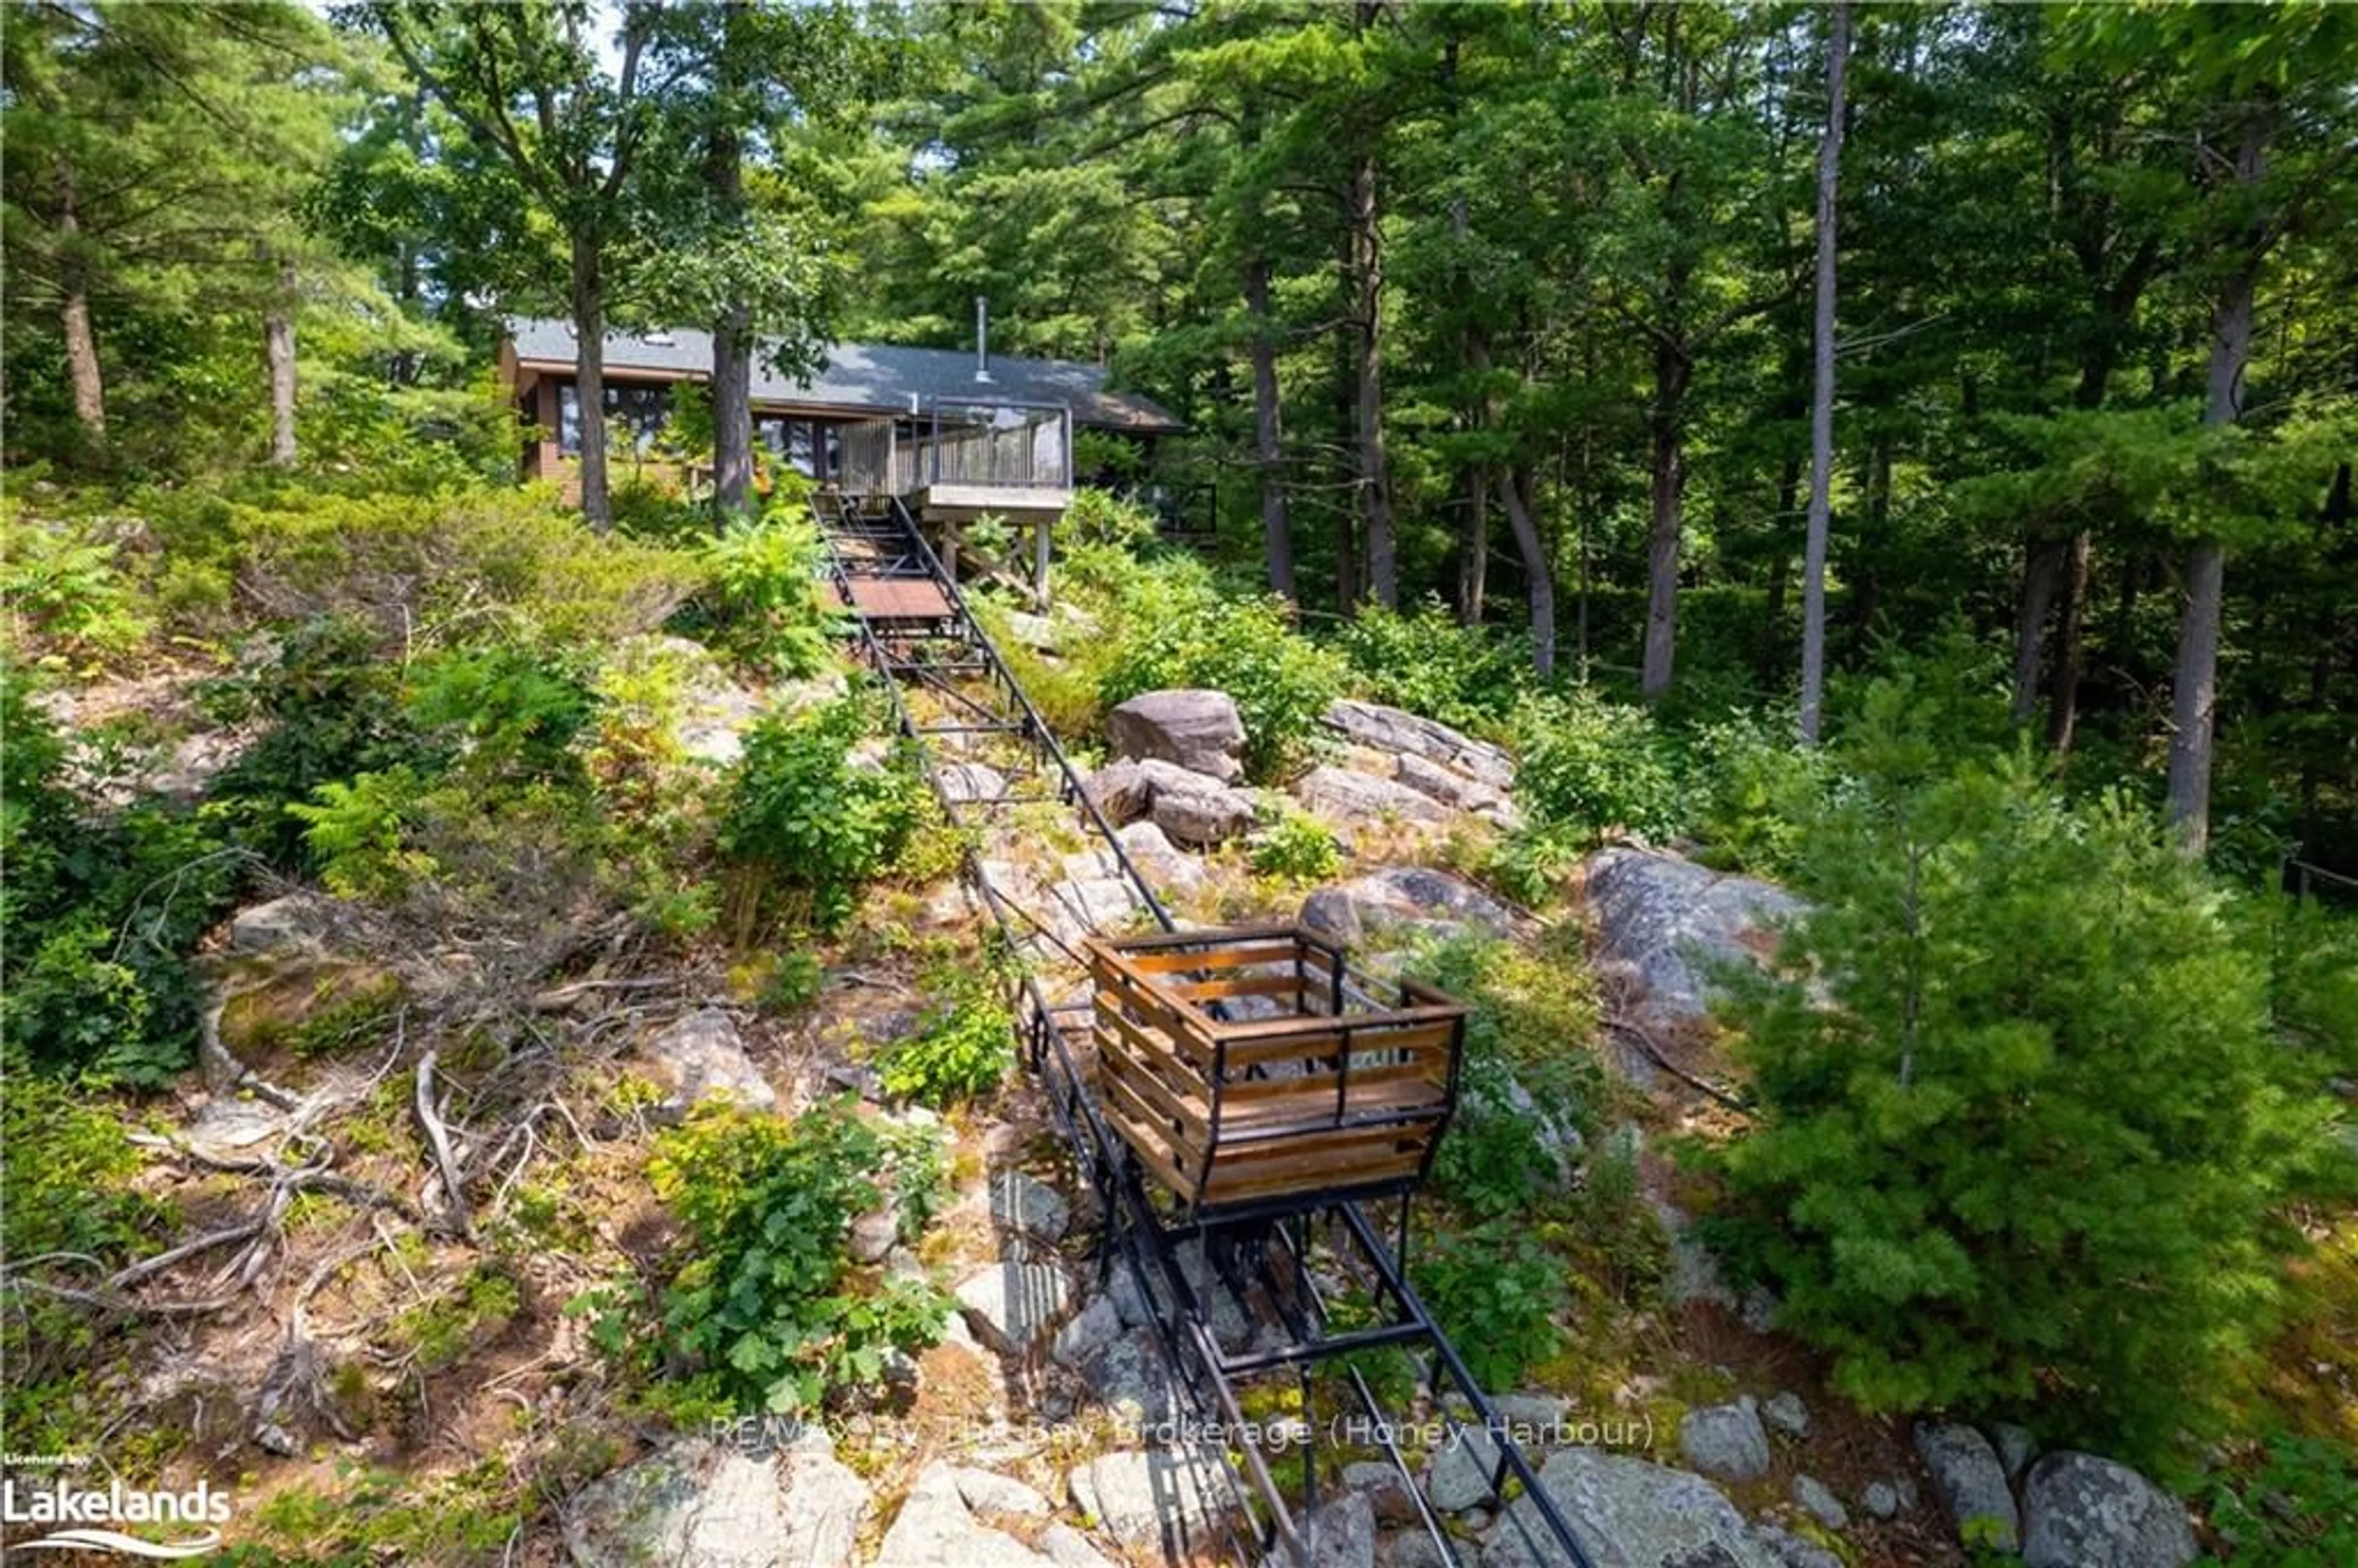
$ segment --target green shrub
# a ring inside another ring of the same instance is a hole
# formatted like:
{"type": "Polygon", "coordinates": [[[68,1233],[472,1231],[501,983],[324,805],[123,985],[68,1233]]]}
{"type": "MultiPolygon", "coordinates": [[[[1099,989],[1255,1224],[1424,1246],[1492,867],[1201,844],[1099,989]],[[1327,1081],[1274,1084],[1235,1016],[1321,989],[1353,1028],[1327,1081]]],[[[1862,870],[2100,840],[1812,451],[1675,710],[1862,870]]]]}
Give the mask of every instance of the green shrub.
{"type": "Polygon", "coordinates": [[[1298,884],[1323,881],[1335,876],[1342,863],[1341,850],[1334,835],[1318,818],[1291,808],[1282,812],[1278,821],[1260,836],[1251,851],[1251,865],[1257,873],[1298,884]]]}
{"type": "Polygon", "coordinates": [[[195,1042],[199,991],[188,963],[200,935],[225,910],[243,881],[248,860],[233,847],[222,811],[144,802],[104,816],[87,816],[61,783],[69,751],[45,715],[30,703],[20,676],[0,665],[0,723],[7,736],[0,790],[0,857],[7,867],[0,903],[0,1045],[11,1068],[159,1084],[188,1063],[195,1042]]]}
{"type": "MultiPolygon", "coordinates": [[[[2209,1522],[2227,1548],[2223,1562],[2270,1568],[2331,1568],[2358,1561],[2358,1465],[2346,1448],[2323,1440],[2277,1433],[2266,1440],[2262,1461],[2251,1475],[2223,1476],[2212,1483],[2207,1499],[2209,1522]]],[[[2205,1557],[2199,1568],[2215,1568],[2222,1557],[2205,1557]]]]}
{"type": "Polygon", "coordinates": [[[329,890],[343,897],[392,902],[415,880],[432,875],[437,868],[430,858],[405,845],[421,813],[420,781],[412,769],[401,767],[380,773],[363,773],[347,783],[329,782],[317,787],[314,803],[290,803],[286,810],[304,823],[303,839],[329,890]]]}
{"type": "Polygon", "coordinates": [[[1145,507],[1099,488],[1085,487],[1077,489],[1057,524],[1058,542],[1076,542],[1135,550],[1152,539],[1157,526],[1153,514],[1145,507]]]}
{"type": "Polygon", "coordinates": [[[760,520],[736,518],[701,546],[698,557],[707,580],[700,599],[706,639],[750,664],[788,677],[805,677],[824,667],[832,645],[836,619],[827,607],[820,571],[825,554],[820,536],[806,510],[774,508],[760,520]]]}
{"type": "Polygon", "coordinates": [[[1799,862],[1803,823],[1833,784],[1825,752],[1800,746],[1791,717],[1773,709],[1768,714],[1733,710],[1724,719],[1691,726],[1682,738],[1682,768],[1687,782],[1685,831],[1704,846],[1699,858],[1714,866],[1774,879],[1789,874],[1799,862]]]}
{"type": "Polygon", "coordinates": [[[743,757],[719,829],[719,847],[740,867],[736,923],[742,936],[767,913],[806,921],[822,930],[835,929],[849,915],[858,889],[893,864],[920,819],[919,798],[925,785],[905,755],[890,765],[861,765],[851,751],[868,729],[868,705],[848,697],[793,716],[763,718],[745,736],[743,757]]]}
{"type": "Polygon", "coordinates": [[[1498,730],[1533,684],[1528,649],[1485,628],[1462,626],[1438,600],[1429,600],[1405,615],[1377,605],[1365,607],[1336,633],[1336,642],[1366,693],[1374,699],[1464,729],[1487,732],[1498,730]]]}
{"type": "Polygon", "coordinates": [[[407,674],[404,700],[409,719],[426,733],[456,735],[467,752],[471,771],[480,777],[579,777],[579,761],[572,744],[592,718],[596,701],[587,687],[552,658],[506,643],[454,648],[415,662],[407,674]]]}
{"type": "Polygon", "coordinates": [[[1015,1060],[1014,1020],[990,975],[954,974],[936,977],[946,993],[926,1011],[914,1031],[887,1045],[878,1057],[880,1082],[886,1094],[938,1108],[989,1093],[997,1087],[1015,1060]]]}
{"type": "Polygon", "coordinates": [[[1538,826],[1568,833],[1585,846],[1622,833],[1660,842],[1677,833],[1684,814],[1671,746],[1649,715],[1581,689],[1560,695],[1534,697],[1519,705],[1512,718],[1519,763],[1515,792],[1538,826]]]}
{"type": "Polygon", "coordinates": [[[1740,1263],[1779,1284],[1784,1326],[1833,1356],[1836,1388],[1873,1411],[2038,1406],[2048,1427],[2149,1456],[2179,1432],[2200,1433],[2244,1381],[2276,1290],[2267,1219],[2323,1137],[2315,1101],[2288,1091],[2288,1064],[2269,1026],[2268,966],[2201,871],[2188,864],[2141,811],[2115,799],[2071,807],[2019,756],[1942,762],[1908,682],[1881,682],[1845,752],[1859,781],[1805,825],[1805,881],[1818,903],[1781,950],[1782,978],[1747,982],[1735,1012],[1763,1118],[1724,1158],[1737,1206],[1718,1227],[1740,1263]]]}
{"type": "Polygon", "coordinates": [[[128,654],[144,643],[155,627],[135,589],[118,568],[119,547],[80,524],[27,518],[14,498],[0,503],[0,526],[7,535],[7,548],[0,562],[0,604],[6,611],[6,647],[10,654],[81,668],[128,654]]]}
{"type": "Polygon", "coordinates": [[[211,796],[232,811],[243,842],[275,864],[293,871],[307,865],[301,819],[286,810],[292,804],[312,802],[321,785],[406,767],[426,768],[435,762],[424,737],[401,708],[397,666],[381,658],[373,628],[359,620],[330,617],[308,622],[287,634],[274,668],[217,682],[205,697],[217,719],[260,718],[270,728],[215,780],[211,796]]]}
{"type": "Polygon", "coordinates": [[[1488,1220],[1464,1229],[1439,1229],[1427,1236],[1412,1266],[1414,1285],[1444,1331],[1459,1348],[1476,1380],[1492,1390],[1518,1386],[1530,1368],[1558,1356],[1564,1343],[1561,1319],[1572,1305],[1564,1260],[1546,1247],[1526,1219],[1509,1217],[1488,1220]]]}
{"type": "Polygon", "coordinates": [[[703,1115],[660,1139],[650,1169],[658,1191],[687,1230],[686,1262],[663,1295],[661,1314],[672,1344],[700,1368],[699,1379],[724,1391],[741,1409],[785,1412],[815,1409],[831,1390],[873,1387],[883,1378],[889,1355],[913,1352],[937,1340],[951,1303],[945,1292],[928,1281],[895,1275],[854,1278],[843,1251],[851,1220],[892,1197],[900,1202],[903,1238],[915,1236],[937,1195],[941,1175],[936,1147],[924,1133],[881,1133],[842,1108],[808,1111],[790,1123],[730,1112],[703,1115]]]}
{"type": "Polygon", "coordinates": [[[817,954],[806,948],[781,955],[762,988],[760,1000],[764,1010],[781,1013],[796,1013],[815,1003],[823,992],[827,973],[817,954]]]}
{"type": "Polygon", "coordinates": [[[1199,566],[1190,563],[1141,570],[1122,588],[1098,691],[1108,708],[1145,691],[1172,687],[1209,687],[1226,692],[1236,701],[1247,735],[1245,763],[1252,777],[1268,782],[1304,762],[1326,706],[1343,690],[1346,672],[1340,656],[1295,633],[1283,600],[1223,598],[1199,566]]]}

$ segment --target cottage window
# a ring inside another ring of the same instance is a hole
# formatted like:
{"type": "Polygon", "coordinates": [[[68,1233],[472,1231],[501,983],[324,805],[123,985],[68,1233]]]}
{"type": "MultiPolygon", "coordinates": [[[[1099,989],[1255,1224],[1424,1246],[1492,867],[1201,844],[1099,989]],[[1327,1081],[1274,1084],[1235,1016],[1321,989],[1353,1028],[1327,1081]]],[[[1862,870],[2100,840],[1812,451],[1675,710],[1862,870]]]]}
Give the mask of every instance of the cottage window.
{"type": "MultiPolygon", "coordinates": [[[[670,416],[669,387],[660,384],[609,384],[604,387],[604,403],[610,430],[618,427],[628,429],[638,454],[644,457],[654,448],[670,416]]],[[[579,399],[576,386],[568,383],[559,388],[559,439],[563,455],[578,459],[581,451],[579,399]]]]}

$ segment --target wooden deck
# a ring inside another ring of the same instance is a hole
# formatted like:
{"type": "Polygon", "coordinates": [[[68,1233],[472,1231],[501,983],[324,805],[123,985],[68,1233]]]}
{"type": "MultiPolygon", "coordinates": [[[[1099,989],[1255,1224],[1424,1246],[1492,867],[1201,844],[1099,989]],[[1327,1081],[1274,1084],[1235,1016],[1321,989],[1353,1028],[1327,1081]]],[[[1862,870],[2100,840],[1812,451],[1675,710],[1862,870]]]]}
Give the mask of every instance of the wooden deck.
{"type": "Polygon", "coordinates": [[[838,603],[866,619],[886,621],[942,619],[954,613],[943,589],[928,578],[872,578],[852,577],[849,601],[839,585],[834,589],[838,603]]]}
{"type": "Polygon", "coordinates": [[[1466,1010],[1437,990],[1404,984],[1396,1008],[1360,1005],[1339,948],[1294,926],[1090,941],[1099,1098],[1104,1116],[1149,1171],[1194,1211],[1268,1207],[1404,1190],[1422,1179],[1454,1108],[1466,1010]]]}

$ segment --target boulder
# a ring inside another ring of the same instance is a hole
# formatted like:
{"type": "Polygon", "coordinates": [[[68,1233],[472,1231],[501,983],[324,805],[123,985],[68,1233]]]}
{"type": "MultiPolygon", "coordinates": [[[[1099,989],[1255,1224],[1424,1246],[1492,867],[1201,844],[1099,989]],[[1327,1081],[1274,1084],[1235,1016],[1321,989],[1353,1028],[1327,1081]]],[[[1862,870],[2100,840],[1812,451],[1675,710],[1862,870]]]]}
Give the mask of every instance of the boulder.
{"type": "Polygon", "coordinates": [[[1682,1457],[1696,1469],[1730,1481],[1751,1481],[1766,1475],[1771,1463],[1768,1437],[1756,1410],[1747,1402],[1692,1409],[1682,1418],[1678,1439],[1682,1457]]]}
{"type": "Polygon", "coordinates": [[[1918,1426],[1914,1444],[1961,1537],[2010,1553],[2019,1549],[2020,1520],[2002,1465],[1988,1441],[1975,1429],[1960,1423],[1918,1426]]]}
{"type": "Polygon", "coordinates": [[[1809,1412],[1802,1400],[1791,1391],[1780,1391],[1765,1401],[1761,1408],[1762,1416],[1770,1428],[1797,1441],[1806,1439],[1810,1429],[1809,1412]]]}
{"type": "Polygon", "coordinates": [[[1512,826],[1520,816],[1504,792],[1413,753],[1397,757],[1391,775],[1400,783],[1455,810],[1483,815],[1505,826],[1512,826]]]}
{"type": "Polygon", "coordinates": [[[760,697],[732,680],[711,651],[689,639],[664,633],[629,637],[617,645],[600,677],[602,687],[616,677],[656,677],[668,698],[645,716],[667,730],[685,757],[717,768],[732,765],[742,756],[742,736],[767,707],[760,697]]]}
{"type": "Polygon", "coordinates": [[[1471,929],[1497,938],[1515,935],[1525,924],[1515,913],[1475,885],[1450,873],[1423,867],[1403,866],[1388,868],[1316,890],[1305,899],[1298,918],[1348,946],[1396,933],[1451,936],[1471,929]]]}
{"type": "Polygon", "coordinates": [[[1376,1520],[1370,1498],[1360,1491],[1346,1489],[1303,1519],[1301,1525],[1308,1557],[1307,1568],[1374,1568],[1376,1546],[1376,1520]]]}
{"type": "Polygon", "coordinates": [[[1119,827],[1146,816],[1153,795],[1153,782],[1136,761],[1122,758],[1097,770],[1082,784],[1083,792],[1110,826],[1119,827]]]}
{"type": "Polygon", "coordinates": [[[1323,716],[1324,722],[1356,744],[1389,753],[1412,756],[1445,767],[1503,795],[1511,791],[1515,775],[1514,760],[1501,748],[1476,740],[1445,724],[1384,705],[1344,697],[1332,703],[1323,716]]]}
{"type": "Polygon", "coordinates": [[[1113,753],[1118,757],[1162,759],[1228,784],[1240,776],[1246,733],[1236,703],[1226,693],[1200,688],[1173,688],[1141,694],[1115,707],[1108,715],[1108,730],[1113,753]]]}
{"type": "Polygon", "coordinates": [[[1398,782],[1323,763],[1310,770],[1292,786],[1293,793],[1304,807],[1335,828],[1345,833],[1387,821],[1433,827],[1445,827],[1453,817],[1452,810],[1428,795],[1398,782]]]}
{"type": "Polygon", "coordinates": [[[2026,1568],[2183,1568],[2196,1559],[2200,1551],[2184,1506],[2133,1469],[2089,1454],[2064,1452],[2046,1456],[2030,1468],[2025,1487],[2023,1553],[2026,1568]]]}
{"type": "Polygon", "coordinates": [[[1004,1169],[993,1174],[990,1184],[990,1212],[994,1226],[1001,1231],[1017,1234],[1037,1242],[1051,1245],[1062,1239],[1071,1223],[1070,1203],[1053,1186],[1016,1169],[1004,1169]]]}
{"type": "Polygon", "coordinates": [[[1378,1461],[1357,1461],[1345,1465],[1341,1476],[1343,1485],[1367,1497],[1376,1521],[1391,1525],[1407,1525],[1416,1522],[1415,1504],[1406,1483],[1392,1464],[1378,1461]]]}
{"type": "Polygon", "coordinates": [[[652,1077],[666,1091],[664,1098],[650,1113],[655,1120],[674,1122],[682,1121],[695,1106],[707,1100],[725,1100],[759,1113],[775,1109],[777,1096],[745,1050],[738,1027],[727,1012],[716,1008],[705,1008],[685,1017],[651,1038],[643,1048],[652,1077]]]}
{"type": "Polygon", "coordinates": [[[1226,1477],[1201,1457],[1180,1448],[1153,1448],[1108,1453],[1072,1471],[1067,1480],[1073,1501],[1104,1530],[1134,1553],[1160,1552],[1173,1562],[1217,1554],[1221,1544],[1218,1524],[1227,1494],[1226,1477]]]}
{"type": "Polygon", "coordinates": [[[1848,1511],[1833,1491],[1823,1483],[1806,1474],[1794,1477],[1792,1491],[1794,1501],[1827,1530],[1838,1531],[1848,1526],[1848,1511]]]}
{"type": "Polygon", "coordinates": [[[935,778],[941,792],[949,801],[959,803],[997,800],[1008,794],[1008,780],[1000,772],[983,763],[969,762],[946,763],[936,771],[935,778]]]}
{"type": "Polygon", "coordinates": [[[1166,890],[1190,891],[1202,885],[1206,875],[1200,863],[1179,848],[1157,823],[1151,820],[1131,822],[1115,831],[1124,851],[1142,877],[1159,892],[1166,890]]]}
{"type": "Polygon", "coordinates": [[[1154,1333],[1141,1329],[1117,1335],[1095,1350],[1080,1368],[1095,1401],[1132,1434],[1145,1437],[1149,1430],[1173,1420],[1183,1408],[1178,1388],[1154,1333]]]}
{"type": "Polygon", "coordinates": [[[864,1265],[874,1265],[884,1260],[897,1245],[902,1217],[897,1206],[888,1204],[857,1217],[848,1229],[846,1253],[854,1262],[864,1265]]]}
{"type": "Polygon", "coordinates": [[[1889,1482],[1877,1480],[1867,1483],[1861,1492],[1861,1505],[1871,1517],[1882,1520],[1893,1519],[1901,1511],[1903,1504],[1900,1491],[1889,1482]]]}
{"type": "Polygon", "coordinates": [[[1002,1354],[1025,1354],[1046,1335],[1063,1314],[1068,1301],[1068,1283],[1062,1270],[1048,1263],[1007,1260],[979,1271],[959,1283],[954,1292],[969,1328],[987,1346],[1002,1354]]]}
{"type": "Polygon", "coordinates": [[[1059,1329],[1052,1346],[1052,1357],[1061,1365],[1078,1366],[1089,1361],[1123,1333],[1123,1325],[1119,1309],[1109,1296],[1099,1294],[1059,1329]]]}
{"type": "Polygon", "coordinates": [[[1075,879],[1057,883],[1046,890],[1045,896],[1051,906],[1051,923],[1065,939],[1090,933],[1118,931],[1144,910],[1131,883],[1121,876],[1075,879]]]}
{"type": "Polygon", "coordinates": [[[324,895],[299,891],[238,911],[232,918],[229,934],[229,950],[240,955],[321,950],[332,928],[336,912],[334,902],[324,895]]]}
{"type": "MultiPolygon", "coordinates": [[[[968,1477],[988,1473],[965,1471],[938,1461],[925,1467],[904,1499],[873,1561],[873,1568],[1049,1568],[1051,1560],[1011,1535],[981,1523],[969,1509],[968,1486],[989,1498],[1012,1498],[1011,1492],[979,1487],[968,1477]]],[[[1045,1502],[1019,1483],[990,1476],[1029,1498],[1044,1511],[1045,1502]]],[[[773,1561],[799,1568],[795,1559],[783,1555],[773,1561]]]]}
{"type": "Polygon", "coordinates": [[[1755,1526],[1755,1537],[1782,1568],[1845,1568],[1842,1558],[1832,1551],[1804,1540],[1773,1523],[1755,1526]]]}
{"type": "Polygon", "coordinates": [[[2010,1483],[2018,1486],[2038,1451],[2035,1439],[2028,1430],[2017,1424],[1996,1422],[1986,1425],[1984,1429],[1999,1458],[2010,1483]]]}
{"type": "Polygon", "coordinates": [[[1177,843],[1209,848],[1239,837],[1252,829],[1257,815],[1252,798],[1239,790],[1181,791],[1157,789],[1151,809],[1152,822],[1177,843]]]}
{"type": "MultiPolygon", "coordinates": [[[[1687,1472],[1590,1448],[1572,1448],[1549,1457],[1538,1477],[1595,1568],[1780,1568],[1778,1560],[1756,1537],[1729,1500],[1706,1479],[1687,1472]]],[[[1533,1501],[1525,1497],[1510,1504],[1481,1556],[1484,1568],[1568,1568],[1571,1559],[1553,1542],[1533,1501]]]]}
{"type": "Polygon", "coordinates": [[[1585,862],[1586,900],[1596,931],[1599,958],[1631,971],[1642,987],[1641,1010],[1658,1022],[1682,1022],[1704,1017],[1716,992],[1710,972],[1716,964],[1758,963],[1775,944],[1774,923],[1801,914],[1806,906],[1789,892],[1764,881],[1721,873],[1666,853],[1615,847],[1597,852],[1585,862]]]}
{"type": "Polygon", "coordinates": [[[561,1527],[568,1555],[579,1568],[663,1568],[691,1562],[702,1568],[769,1568],[784,1562],[805,1568],[838,1568],[852,1562],[854,1540],[870,1498],[868,1489],[857,1476],[835,1459],[825,1431],[813,1427],[783,1452],[761,1454],[721,1446],[698,1436],[677,1439],[644,1460],[600,1477],[581,1491],[568,1508],[561,1527]]]}
{"type": "Polygon", "coordinates": [[[1460,1512],[1489,1503],[1495,1498],[1489,1482],[1500,1459],[1498,1445],[1490,1433],[1476,1425],[1453,1432],[1434,1453],[1427,1480],[1427,1496],[1434,1509],[1448,1512],[1460,1512]]]}

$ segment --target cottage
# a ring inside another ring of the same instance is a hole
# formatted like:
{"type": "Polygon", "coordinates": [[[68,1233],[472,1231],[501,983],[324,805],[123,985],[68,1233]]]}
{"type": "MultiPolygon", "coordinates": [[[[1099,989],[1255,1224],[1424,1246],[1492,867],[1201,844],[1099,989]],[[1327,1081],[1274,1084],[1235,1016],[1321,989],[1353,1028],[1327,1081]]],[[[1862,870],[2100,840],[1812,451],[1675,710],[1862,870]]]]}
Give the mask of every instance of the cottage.
{"type": "MultiPolygon", "coordinates": [[[[1148,445],[1184,427],[1145,396],[1109,388],[1103,368],[1074,362],[844,342],[826,348],[821,370],[803,380],[781,375],[755,356],[752,391],[756,442],[771,462],[850,494],[897,494],[925,515],[951,521],[990,511],[1020,522],[1039,512],[1061,512],[1074,482],[1072,437],[1075,428],[1122,434],[1148,445]]],[[[575,387],[579,341],[569,322],[522,318],[514,321],[499,352],[499,371],[519,410],[540,432],[522,454],[527,478],[556,478],[576,500],[581,417],[575,387]]],[[[670,472],[676,468],[654,449],[658,435],[670,416],[674,386],[709,381],[712,341],[704,330],[609,332],[603,354],[605,413],[611,427],[626,428],[638,446],[613,453],[622,466],[635,456],[670,472]]]]}

